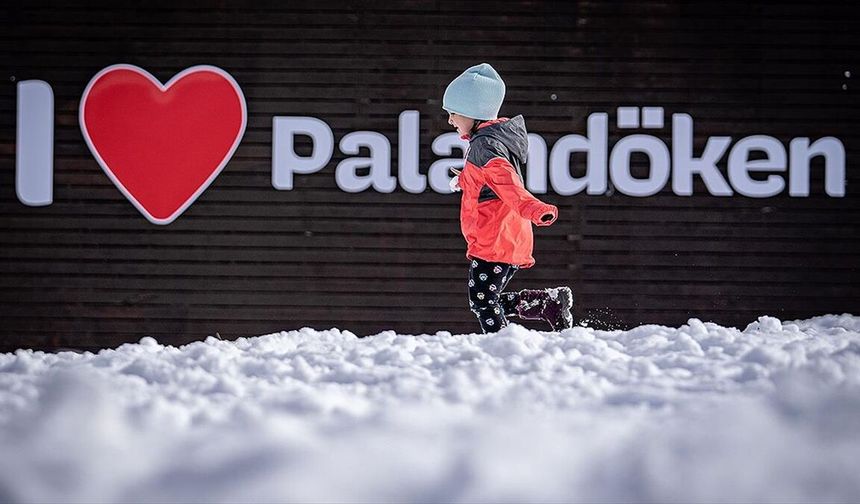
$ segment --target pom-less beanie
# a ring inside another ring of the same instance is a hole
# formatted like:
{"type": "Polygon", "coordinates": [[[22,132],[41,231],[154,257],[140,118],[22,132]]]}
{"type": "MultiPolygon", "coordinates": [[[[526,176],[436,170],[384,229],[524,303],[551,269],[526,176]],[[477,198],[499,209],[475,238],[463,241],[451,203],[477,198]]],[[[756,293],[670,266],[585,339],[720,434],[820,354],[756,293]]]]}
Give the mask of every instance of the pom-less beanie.
{"type": "Polygon", "coordinates": [[[481,120],[491,120],[496,118],[505,96],[505,85],[497,71],[490,64],[482,63],[468,69],[452,81],[446,89],[443,98],[443,109],[469,118],[481,120]]]}

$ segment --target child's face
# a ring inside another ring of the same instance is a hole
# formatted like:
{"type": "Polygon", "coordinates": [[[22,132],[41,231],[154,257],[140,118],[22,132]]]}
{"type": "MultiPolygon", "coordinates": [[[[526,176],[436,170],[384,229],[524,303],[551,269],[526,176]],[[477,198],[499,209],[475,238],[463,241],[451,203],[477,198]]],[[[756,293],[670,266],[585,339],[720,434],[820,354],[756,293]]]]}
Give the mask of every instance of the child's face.
{"type": "Polygon", "coordinates": [[[449,113],[448,123],[452,126],[455,127],[460,137],[469,133],[474,123],[474,120],[470,118],[454,113],[449,113]]]}

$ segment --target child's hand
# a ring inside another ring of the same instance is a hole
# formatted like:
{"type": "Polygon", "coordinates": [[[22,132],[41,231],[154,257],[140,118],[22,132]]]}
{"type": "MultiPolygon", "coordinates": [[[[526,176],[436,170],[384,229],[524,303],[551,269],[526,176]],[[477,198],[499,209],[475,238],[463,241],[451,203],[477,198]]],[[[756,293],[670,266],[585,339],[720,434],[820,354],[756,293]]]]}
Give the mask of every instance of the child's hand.
{"type": "Polygon", "coordinates": [[[452,192],[457,192],[461,191],[461,187],[459,185],[459,175],[455,175],[449,182],[449,186],[452,192]]]}

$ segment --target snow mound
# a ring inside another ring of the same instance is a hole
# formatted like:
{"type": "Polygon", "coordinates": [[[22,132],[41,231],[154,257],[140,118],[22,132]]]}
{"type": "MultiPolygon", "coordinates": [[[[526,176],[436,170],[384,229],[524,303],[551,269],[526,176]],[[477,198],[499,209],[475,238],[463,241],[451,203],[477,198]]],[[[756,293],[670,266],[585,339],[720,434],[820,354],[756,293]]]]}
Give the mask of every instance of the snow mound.
{"type": "Polygon", "coordinates": [[[517,501],[677,501],[857,502],[860,498],[860,483],[854,466],[860,457],[860,317],[845,314],[792,322],[762,316],[742,331],[692,319],[679,328],[650,325],[623,331],[601,331],[578,327],[560,332],[537,332],[514,324],[495,334],[402,335],[389,331],[365,338],[337,329],[322,331],[307,329],[229,341],[212,338],[181,347],[163,346],[152,338],[93,354],[20,351],[0,355],[0,502],[122,502],[517,501]]]}

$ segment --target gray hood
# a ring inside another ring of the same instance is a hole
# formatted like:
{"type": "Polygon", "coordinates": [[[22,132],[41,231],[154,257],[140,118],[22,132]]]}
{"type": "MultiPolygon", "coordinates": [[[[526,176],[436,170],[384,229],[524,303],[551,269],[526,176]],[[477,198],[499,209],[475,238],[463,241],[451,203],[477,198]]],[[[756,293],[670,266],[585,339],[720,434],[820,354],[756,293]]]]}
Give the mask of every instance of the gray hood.
{"type": "Polygon", "coordinates": [[[484,136],[492,137],[502,143],[509,151],[512,155],[516,157],[520,165],[524,165],[527,159],[528,153],[528,134],[525,126],[525,122],[522,115],[518,115],[506,121],[493,124],[479,129],[471,139],[475,139],[484,136]]]}

